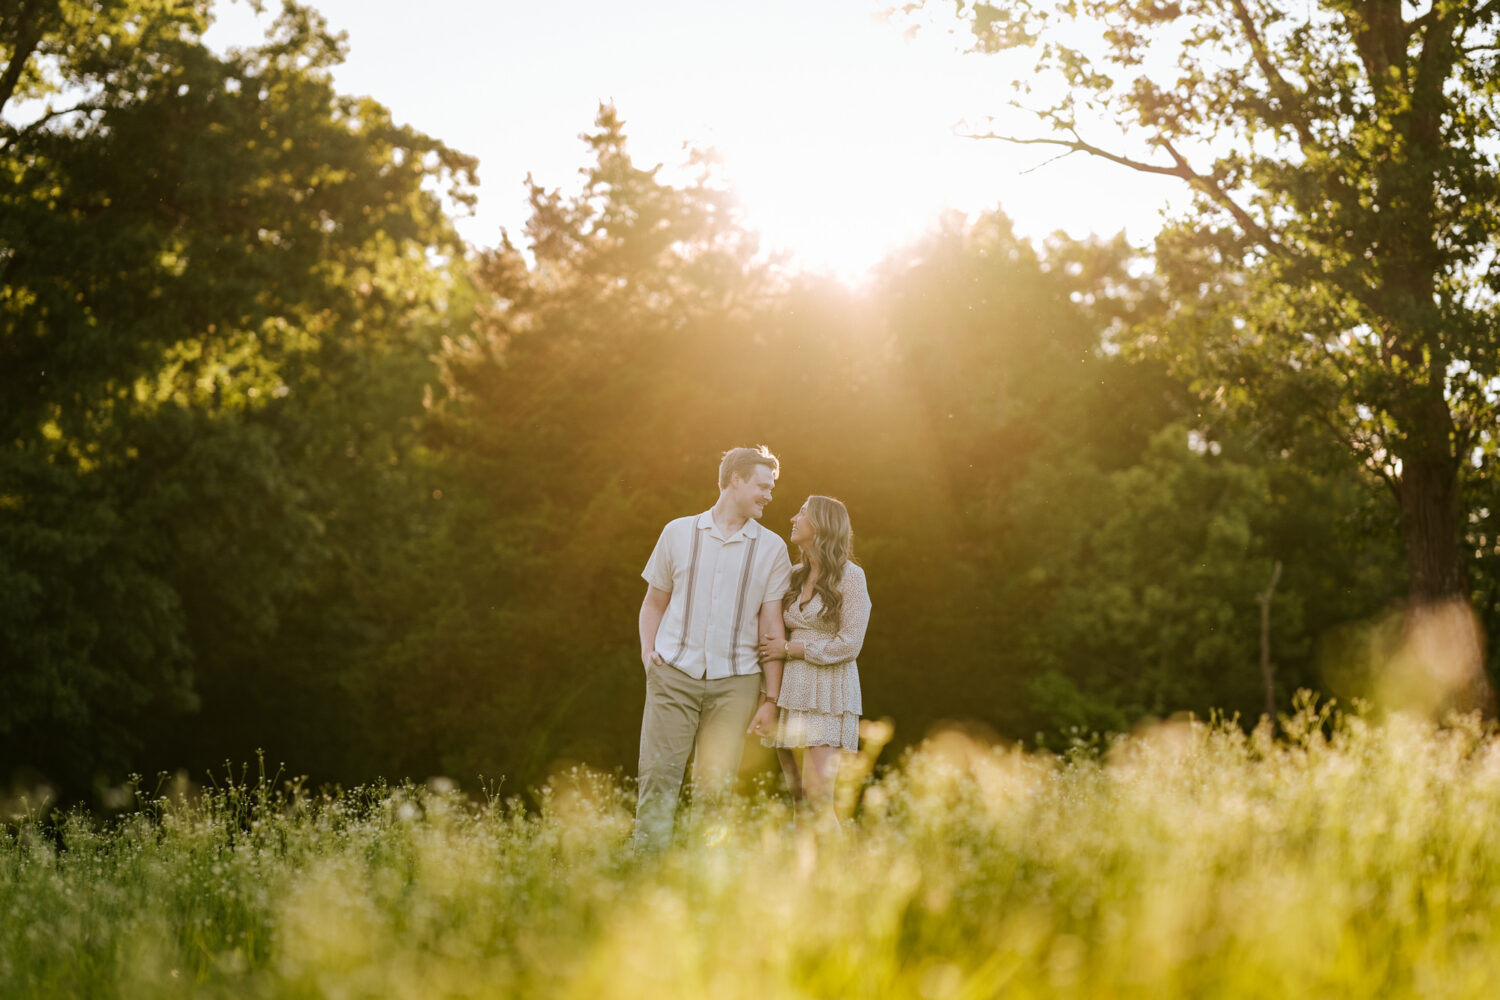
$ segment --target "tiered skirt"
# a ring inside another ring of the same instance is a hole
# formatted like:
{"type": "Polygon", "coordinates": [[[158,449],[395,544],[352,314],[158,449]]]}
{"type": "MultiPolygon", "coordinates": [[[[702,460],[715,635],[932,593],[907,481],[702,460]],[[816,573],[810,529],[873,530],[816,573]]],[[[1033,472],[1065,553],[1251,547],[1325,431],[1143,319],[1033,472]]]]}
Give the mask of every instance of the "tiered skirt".
{"type": "MultiPolygon", "coordinates": [[[[793,748],[813,746],[834,746],[851,751],[858,750],[858,726],[862,708],[861,691],[856,663],[852,661],[830,666],[819,666],[800,660],[789,660],[785,663],[778,701],[778,723],[774,735],[762,739],[763,745],[775,748],[793,748]]],[[[793,629],[792,639],[800,639],[816,635],[812,630],[793,629]]]]}

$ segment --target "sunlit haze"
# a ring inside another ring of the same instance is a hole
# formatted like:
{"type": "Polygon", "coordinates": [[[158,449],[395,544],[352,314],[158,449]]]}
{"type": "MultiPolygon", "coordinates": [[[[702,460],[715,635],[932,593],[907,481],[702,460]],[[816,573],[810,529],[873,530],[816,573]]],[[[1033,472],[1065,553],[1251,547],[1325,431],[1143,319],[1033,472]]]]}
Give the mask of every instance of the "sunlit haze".
{"type": "MultiPolygon", "coordinates": [[[[322,0],[314,4],[349,40],[349,57],[335,73],[341,91],[374,96],[402,120],[480,159],[480,201],[475,215],[459,222],[464,237],[481,246],[497,243],[502,226],[516,234],[528,216],[523,181],[529,172],[544,186],[571,189],[587,156],[578,135],[590,127],[600,101],[613,101],[625,120],[633,155],[642,166],[680,164],[685,144],[715,147],[752,225],[771,247],[789,251],[800,264],[854,280],[890,249],[917,234],[944,208],[971,213],[1001,206],[1027,236],[1126,232],[1137,244],[1149,240],[1169,199],[1183,196],[1173,182],[1074,157],[1049,164],[1047,152],[957,136],[953,124],[1004,110],[1012,62],[958,53],[955,39],[930,30],[910,36],[880,18],[881,0],[770,0],[752,5],[674,1],[637,5],[590,0],[569,4],[434,0],[414,18],[410,5],[379,0],[322,0]]],[[[222,46],[253,43],[261,32],[245,3],[223,3],[209,42],[222,46]]]]}

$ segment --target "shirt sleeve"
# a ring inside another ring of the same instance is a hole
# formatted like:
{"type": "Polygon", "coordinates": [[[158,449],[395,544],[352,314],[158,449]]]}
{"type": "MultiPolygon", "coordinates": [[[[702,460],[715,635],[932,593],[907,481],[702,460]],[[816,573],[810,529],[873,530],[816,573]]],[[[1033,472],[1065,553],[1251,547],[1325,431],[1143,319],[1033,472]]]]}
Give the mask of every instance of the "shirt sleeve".
{"type": "Polygon", "coordinates": [[[840,664],[856,659],[861,650],[872,607],[863,570],[849,563],[840,582],[840,590],[843,595],[838,627],[835,635],[807,640],[803,659],[810,664],[828,666],[840,664]]]}
{"type": "Polygon", "coordinates": [[[644,580],[651,586],[670,593],[673,588],[674,568],[670,542],[671,524],[668,524],[663,530],[649,559],[641,575],[644,580]]]}
{"type": "Polygon", "coordinates": [[[778,548],[773,560],[770,572],[767,579],[766,589],[762,598],[762,604],[772,601],[780,601],[785,594],[789,586],[791,566],[786,547],[783,543],[778,548]]]}

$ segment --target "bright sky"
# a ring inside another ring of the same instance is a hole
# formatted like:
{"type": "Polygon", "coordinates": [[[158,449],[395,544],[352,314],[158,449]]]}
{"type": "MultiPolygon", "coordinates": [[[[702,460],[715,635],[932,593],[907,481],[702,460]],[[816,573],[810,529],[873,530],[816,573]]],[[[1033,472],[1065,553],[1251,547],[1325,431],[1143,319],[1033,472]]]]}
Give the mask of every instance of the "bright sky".
{"type": "MultiPolygon", "coordinates": [[[[718,148],[750,222],[772,246],[790,250],[804,265],[854,280],[886,251],[918,233],[945,207],[972,213],[1000,205],[1027,236],[1125,232],[1136,243],[1148,242],[1169,199],[1182,199],[1178,184],[1076,156],[1035,169],[1051,155],[1046,150],[957,137],[954,123],[1002,111],[1008,96],[1007,65],[994,57],[958,54],[955,40],[932,31],[909,38],[876,16],[891,0],[766,0],[736,3],[690,0],[548,2],[544,0],[313,0],[334,28],[348,33],[349,59],[335,74],[342,92],[373,95],[402,120],[480,159],[480,203],[476,216],[461,222],[461,231],[474,244],[494,245],[503,226],[517,235],[527,216],[523,179],[529,171],[546,187],[574,188],[587,152],[577,136],[590,128],[600,100],[612,100],[624,118],[637,163],[678,165],[686,142],[718,148]]],[[[218,45],[253,43],[259,32],[245,4],[220,2],[219,21],[208,39],[218,45]]]]}

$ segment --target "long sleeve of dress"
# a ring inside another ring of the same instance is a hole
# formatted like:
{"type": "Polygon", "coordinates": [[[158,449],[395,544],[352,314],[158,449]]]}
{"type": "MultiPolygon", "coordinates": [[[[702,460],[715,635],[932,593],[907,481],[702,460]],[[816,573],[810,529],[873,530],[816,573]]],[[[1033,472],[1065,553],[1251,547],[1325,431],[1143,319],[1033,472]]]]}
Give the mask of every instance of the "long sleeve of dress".
{"type": "Polygon", "coordinates": [[[862,647],[872,606],[868,593],[865,574],[861,567],[849,562],[840,582],[840,590],[843,596],[837,631],[831,636],[806,639],[803,659],[808,663],[823,666],[831,666],[856,659],[862,647]]]}

